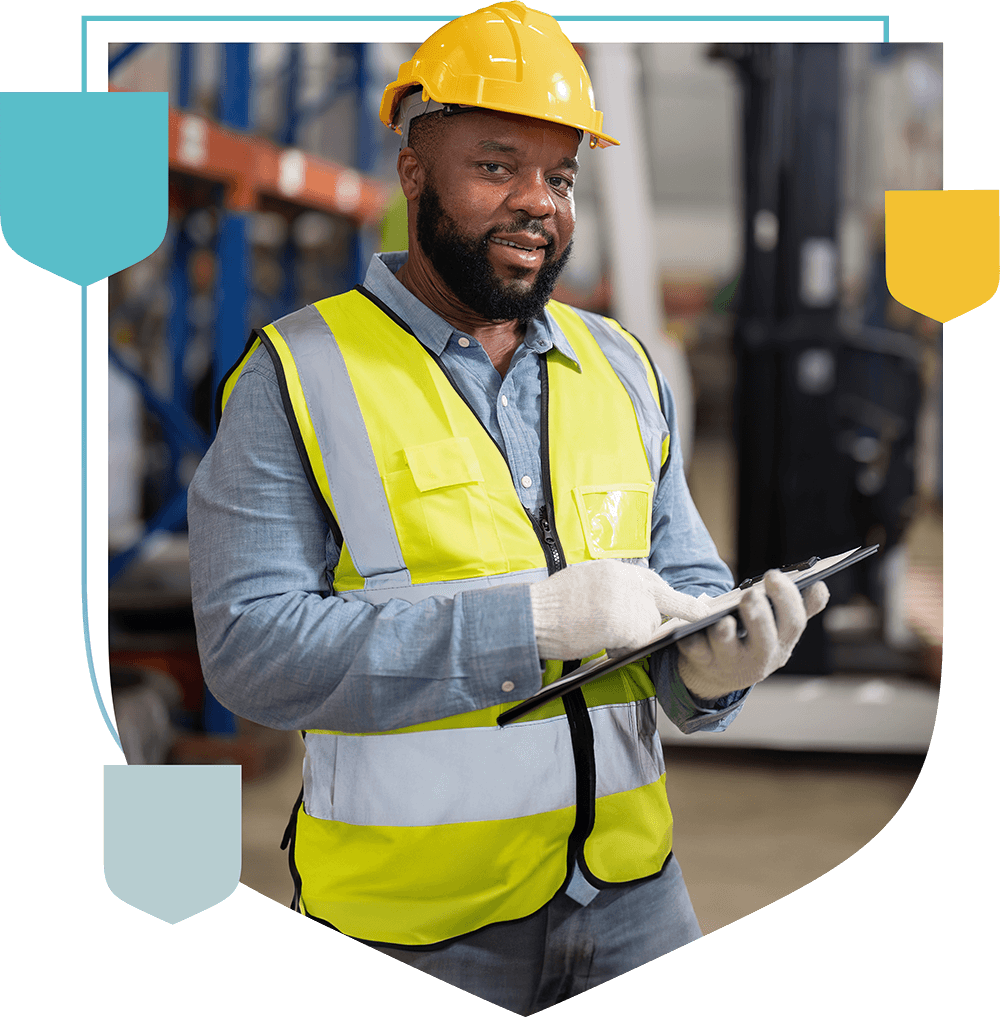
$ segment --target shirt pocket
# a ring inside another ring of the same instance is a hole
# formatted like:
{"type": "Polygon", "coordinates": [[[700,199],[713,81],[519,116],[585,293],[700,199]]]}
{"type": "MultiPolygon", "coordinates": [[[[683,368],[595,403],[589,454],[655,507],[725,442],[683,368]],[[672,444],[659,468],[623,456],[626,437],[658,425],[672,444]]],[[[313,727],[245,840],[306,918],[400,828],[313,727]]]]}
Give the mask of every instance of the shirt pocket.
{"type": "Polygon", "coordinates": [[[574,487],[572,493],[590,555],[594,558],[645,558],[649,555],[652,505],[654,485],[650,482],[574,487]]]}

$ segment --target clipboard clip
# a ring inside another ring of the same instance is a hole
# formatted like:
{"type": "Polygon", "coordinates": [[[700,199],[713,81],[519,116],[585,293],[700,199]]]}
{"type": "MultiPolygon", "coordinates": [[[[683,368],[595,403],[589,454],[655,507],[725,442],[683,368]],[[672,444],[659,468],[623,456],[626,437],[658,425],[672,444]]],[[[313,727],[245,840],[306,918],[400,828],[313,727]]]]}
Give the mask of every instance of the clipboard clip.
{"type": "MultiPolygon", "coordinates": [[[[817,556],[813,556],[805,560],[792,564],[781,566],[778,571],[783,572],[791,572],[804,571],[816,565],[821,559],[817,556]]],[[[764,573],[757,576],[743,580],[736,589],[745,590],[764,579],[764,573]]]]}

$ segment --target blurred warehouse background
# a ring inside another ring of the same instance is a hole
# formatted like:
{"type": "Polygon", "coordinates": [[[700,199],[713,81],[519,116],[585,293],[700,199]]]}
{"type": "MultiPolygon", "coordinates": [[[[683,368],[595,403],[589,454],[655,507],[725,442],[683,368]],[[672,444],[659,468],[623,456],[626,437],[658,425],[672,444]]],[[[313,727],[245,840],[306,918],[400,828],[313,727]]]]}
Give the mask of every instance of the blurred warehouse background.
{"type": "MultiPolygon", "coordinates": [[[[624,142],[620,150],[581,153],[575,252],[555,296],[614,316],[646,342],[676,391],[691,492],[723,556],[739,579],[778,564],[876,542],[885,549],[871,563],[835,577],[831,607],[812,625],[788,667],[756,689],[727,734],[686,737],[661,724],[681,860],[704,929],[717,928],[814,879],[865,844],[897,810],[914,782],[932,732],[941,657],[941,326],[896,304],[885,288],[882,214],[884,190],[942,187],[941,45],[727,44],[604,45],[583,49],[608,129],[624,142]]],[[[417,44],[116,44],[108,54],[111,88],[170,92],[170,225],[159,251],[109,281],[109,490],[110,654],[117,721],[129,762],[238,762],[244,766],[244,882],[286,904],[292,887],[277,844],[301,780],[296,735],[257,728],[231,717],[204,689],[197,659],[187,571],[185,488],[211,439],[214,386],[241,351],[251,328],[359,282],[373,251],[405,247],[405,207],[394,176],[398,139],[376,119],[382,90],[417,44]]]]}

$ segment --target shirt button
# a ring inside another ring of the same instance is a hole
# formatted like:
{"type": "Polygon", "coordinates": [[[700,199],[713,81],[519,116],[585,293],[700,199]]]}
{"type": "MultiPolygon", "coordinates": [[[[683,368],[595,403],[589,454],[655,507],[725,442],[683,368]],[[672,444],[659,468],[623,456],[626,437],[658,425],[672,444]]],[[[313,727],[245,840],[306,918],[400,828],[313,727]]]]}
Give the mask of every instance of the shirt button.
{"type": "Polygon", "coordinates": [[[501,403],[505,408],[508,404],[508,399],[505,394],[501,397],[501,403]]]}
{"type": "Polygon", "coordinates": [[[532,484],[531,476],[524,475],[521,479],[520,484],[525,488],[530,488],[532,484]]]}
{"type": "Polygon", "coordinates": [[[514,681],[507,680],[502,683],[501,688],[502,692],[510,692],[514,690],[515,686],[514,681]]]}
{"type": "Polygon", "coordinates": [[[470,341],[467,337],[462,337],[458,339],[458,343],[462,348],[466,348],[470,345],[470,341]]]}

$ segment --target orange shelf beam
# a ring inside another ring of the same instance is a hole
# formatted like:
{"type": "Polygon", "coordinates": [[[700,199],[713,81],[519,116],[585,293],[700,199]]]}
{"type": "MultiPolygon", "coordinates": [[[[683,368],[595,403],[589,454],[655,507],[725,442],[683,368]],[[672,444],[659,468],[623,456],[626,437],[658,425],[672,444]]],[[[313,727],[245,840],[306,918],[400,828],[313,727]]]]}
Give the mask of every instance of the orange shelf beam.
{"type": "MultiPolygon", "coordinates": [[[[239,210],[255,210],[262,196],[272,196],[303,207],[343,216],[360,225],[378,223],[383,216],[390,198],[390,190],[383,184],[339,164],[293,148],[283,148],[264,139],[223,127],[200,115],[171,108],[169,112],[169,164],[172,169],[225,185],[227,207],[239,210]]],[[[113,85],[108,90],[119,91],[113,85]]]]}

